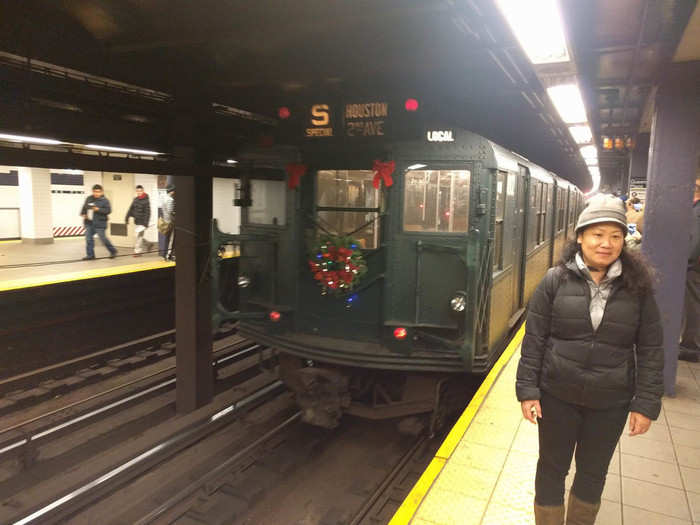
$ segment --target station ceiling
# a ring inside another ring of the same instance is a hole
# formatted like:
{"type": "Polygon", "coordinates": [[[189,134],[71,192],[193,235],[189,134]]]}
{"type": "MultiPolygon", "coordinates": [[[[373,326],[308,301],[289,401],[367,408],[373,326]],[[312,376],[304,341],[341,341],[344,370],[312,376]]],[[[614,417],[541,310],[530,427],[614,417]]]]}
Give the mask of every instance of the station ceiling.
{"type": "MultiPolygon", "coordinates": [[[[390,0],[318,1],[168,0],[26,0],[0,3],[0,51],[148,88],[172,97],[160,102],[111,96],[106,104],[84,89],[57,89],[56,74],[49,80],[17,76],[0,55],[0,72],[12,79],[9,90],[0,86],[0,96],[7,103],[21,99],[22,111],[14,113],[15,125],[37,110],[29,131],[58,130],[62,116],[75,123],[65,133],[110,133],[101,122],[103,110],[114,125],[115,138],[134,136],[154,147],[173,145],[179,138],[162,131],[184,107],[190,112],[205,111],[202,101],[216,102],[274,118],[278,106],[324,94],[370,94],[405,93],[440,109],[444,118],[476,131],[588,189],[592,182],[576,146],[547,97],[541,82],[491,0],[390,0]],[[53,112],[49,123],[43,116],[48,106],[53,112]],[[91,115],[90,127],[82,122],[91,115]]],[[[662,65],[669,59],[695,2],[683,0],[621,0],[616,2],[565,0],[561,3],[576,61],[584,80],[584,94],[597,136],[606,130],[635,133],[662,65]]],[[[244,140],[250,129],[232,124],[231,140],[244,140]]]]}

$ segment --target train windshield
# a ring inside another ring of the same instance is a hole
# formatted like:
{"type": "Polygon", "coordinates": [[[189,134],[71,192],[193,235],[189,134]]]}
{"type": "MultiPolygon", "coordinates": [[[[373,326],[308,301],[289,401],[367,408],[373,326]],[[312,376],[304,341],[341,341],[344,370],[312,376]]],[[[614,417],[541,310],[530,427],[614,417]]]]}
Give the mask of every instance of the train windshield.
{"type": "Polygon", "coordinates": [[[470,170],[411,170],[405,174],[404,225],[404,230],[414,232],[440,232],[455,233],[468,231],[469,217],[470,170]]]}
{"type": "Polygon", "coordinates": [[[248,223],[252,224],[271,225],[277,225],[281,226],[285,225],[286,207],[286,186],[284,181],[276,180],[270,180],[252,179],[250,183],[251,201],[251,205],[248,209],[248,223]]]}
{"type": "Polygon", "coordinates": [[[382,194],[380,190],[374,188],[373,183],[374,173],[369,170],[320,170],[317,177],[317,219],[320,231],[338,235],[345,235],[352,236],[363,249],[376,249],[379,245],[379,222],[382,194]]]}

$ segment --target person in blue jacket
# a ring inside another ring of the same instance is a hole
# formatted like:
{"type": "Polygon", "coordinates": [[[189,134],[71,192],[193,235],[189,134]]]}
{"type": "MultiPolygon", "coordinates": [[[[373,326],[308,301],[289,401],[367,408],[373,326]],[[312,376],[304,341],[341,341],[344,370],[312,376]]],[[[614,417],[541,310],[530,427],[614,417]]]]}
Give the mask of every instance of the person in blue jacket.
{"type": "Polygon", "coordinates": [[[112,259],[117,256],[117,250],[106,235],[106,229],[108,220],[108,216],[111,212],[111,206],[109,201],[104,195],[103,188],[100,184],[95,184],[92,189],[92,195],[87,197],[81,210],[80,216],[84,218],[86,242],[86,255],[83,260],[95,260],[94,243],[94,237],[96,233],[109,252],[112,259]]]}

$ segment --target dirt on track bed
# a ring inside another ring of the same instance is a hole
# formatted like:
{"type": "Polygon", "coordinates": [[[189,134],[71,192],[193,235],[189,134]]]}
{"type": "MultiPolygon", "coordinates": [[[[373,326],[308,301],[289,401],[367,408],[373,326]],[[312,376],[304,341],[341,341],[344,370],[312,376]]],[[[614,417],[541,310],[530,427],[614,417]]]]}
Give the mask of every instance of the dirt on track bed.
{"type": "MultiPolygon", "coordinates": [[[[325,525],[349,523],[368,498],[373,494],[389,473],[416,442],[416,437],[398,434],[396,421],[369,421],[346,417],[341,426],[333,431],[322,431],[301,424],[288,440],[240,475],[242,479],[251,478],[260,483],[269,478],[268,488],[251,508],[232,522],[250,525],[278,525],[282,524],[325,525]]],[[[418,470],[429,462],[440,443],[440,438],[433,438],[413,461],[418,470]]],[[[193,524],[195,516],[191,513],[175,523],[193,524]]],[[[408,480],[406,486],[409,490],[414,480],[408,480]]]]}

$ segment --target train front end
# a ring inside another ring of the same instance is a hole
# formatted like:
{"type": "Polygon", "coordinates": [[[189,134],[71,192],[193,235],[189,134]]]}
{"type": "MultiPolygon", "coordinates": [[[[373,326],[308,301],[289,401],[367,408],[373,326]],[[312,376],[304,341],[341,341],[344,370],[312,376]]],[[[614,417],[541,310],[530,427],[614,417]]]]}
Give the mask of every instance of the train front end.
{"type": "Polygon", "coordinates": [[[426,413],[435,425],[452,384],[464,386],[464,372],[480,371],[489,366],[487,315],[490,279],[488,228],[491,177],[478,158],[481,137],[455,129],[428,130],[413,140],[377,140],[365,136],[356,144],[315,144],[279,154],[270,150],[265,158],[241,159],[242,214],[239,283],[240,333],[279,352],[281,377],[296,395],[308,422],[327,427],[335,426],[343,412],[370,418],[384,418],[426,413]]]}

